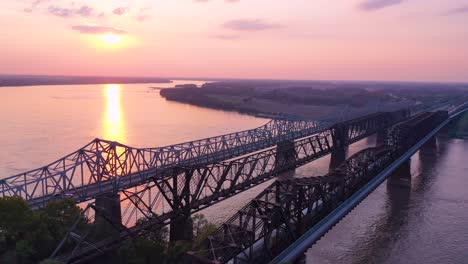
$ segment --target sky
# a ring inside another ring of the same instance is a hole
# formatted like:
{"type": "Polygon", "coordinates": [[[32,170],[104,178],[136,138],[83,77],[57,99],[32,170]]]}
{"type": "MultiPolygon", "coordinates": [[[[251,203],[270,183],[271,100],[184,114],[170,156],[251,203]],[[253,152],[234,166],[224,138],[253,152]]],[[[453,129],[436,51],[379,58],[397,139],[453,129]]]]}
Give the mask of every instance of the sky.
{"type": "Polygon", "coordinates": [[[88,75],[218,78],[255,78],[282,79],[335,80],[433,81],[438,82],[468,82],[468,0],[118,0],[0,0],[0,74],[88,75]]]}

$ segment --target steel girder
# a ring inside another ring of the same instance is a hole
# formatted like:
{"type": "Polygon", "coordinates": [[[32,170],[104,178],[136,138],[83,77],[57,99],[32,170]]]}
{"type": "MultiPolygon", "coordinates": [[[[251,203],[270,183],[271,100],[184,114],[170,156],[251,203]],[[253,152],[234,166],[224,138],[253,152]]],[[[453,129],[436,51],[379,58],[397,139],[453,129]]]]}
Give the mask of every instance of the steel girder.
{"type": "Polygon", "coordinates": [[[323,177],[311,177],[276,181],[266,189],[226,222],[198,248],[188,254],[193,263],[225,263],[229,261],[236,263],[264,263],[270,260],[293,242],[304,232],[322,219],[358,190],[395,160],[403,153],[441,123],[447,119],[447,112],[439,111],[434,113],[424,113],[395,125],[390,132],[390,145],[374,148],[369,148],[359,152],[348,159],[334,171],[323,177]]]}
{"type": "Polygon", "coordinates": [[[230,219],[220,226],[218,230],[201,245],[189,254],[195,263],[225,263],[229,261],[244,263],[264,263],[280,252],[310,227],[319,221],[334,209],[379,172],[385,168],[393,160],[391,148],[384,147],[366,149],[354,155],[333,172],[323,177],[316,177],[298,178],[276,181],[268,187],[230,219]]]}

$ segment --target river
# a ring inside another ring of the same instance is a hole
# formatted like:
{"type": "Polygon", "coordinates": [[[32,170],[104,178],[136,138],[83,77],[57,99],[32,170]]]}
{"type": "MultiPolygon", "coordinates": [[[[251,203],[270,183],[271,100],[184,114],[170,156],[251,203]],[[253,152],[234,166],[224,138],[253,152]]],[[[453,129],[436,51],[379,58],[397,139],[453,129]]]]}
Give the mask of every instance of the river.
{"type": "MultiPolygon", "coordinates": [[[[45,165],[79,148],[97,137],[121,142],[136,147],[160,146],[257,127],[269,120],[229,112],[214,110],[167,101],[159,95],[159,90],[148,87],[168,87],[176,84],[191,83],[200,84],[204,82],[176,81],[172,84],[81,85],[14,87],[0,88],[0,143],[2,147],[0,154],[0,178],[45,165]]],[[[413,177],[411,188],[382,185],[377,189],[306,253],[306,263],[466,263],[468,259],[468,212],[468,196],[466,181],[468,177],[468,140],[452,138],[445,132],[437,136],[437,146],[414,154],[411,164],[413,177]]],[[[269,181],[202,211],[211,222],[220,223],[228,218],[266,187],[269,181]]],[[[298,177],[324,175],[329,171],[330,156],[326,156],[295,170],[285,177],[298,177]]],[[[375,144],[375,135],[349,146],[347,156],[375,144]]]]}

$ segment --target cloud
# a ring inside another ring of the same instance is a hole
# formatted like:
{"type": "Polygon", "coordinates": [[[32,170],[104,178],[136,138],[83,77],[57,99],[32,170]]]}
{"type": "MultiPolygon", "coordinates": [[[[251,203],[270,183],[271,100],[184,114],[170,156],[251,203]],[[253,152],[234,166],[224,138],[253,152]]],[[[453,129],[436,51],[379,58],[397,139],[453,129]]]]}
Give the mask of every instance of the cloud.
{"type": "Polygon", "coordinates": [[[107,33],[120,34],[127,34],[127,32],[123,30],[117,28],[102,26],[82,25],[74,25],[76,26],[72,26],[72,29],[82,34],[103,34],[107,33]]]}
{"type": "Polygon", "coordinates": [[[442,14],[448,16],[450,15],[454,15],[467,14],[468,12],[468,5],[467,6],[463,6],[458,8],[451,9],[446,12],[442,14]]]}
{"type": "Polygon", "coordinates": [[[403,0],[365,0],[364,2],[360,3],[358,7],[362,10],[365,11],[372,11],[384,8],[391,6],[396,5],[403,3],[403,0]]]}
{"type": "Polygon", "coordinates": [[[118,15],[120,16],[125,14],[128,10],[128,8],[124,7],[118,7],[113,10],[113,14],[118,15]]]}
{"type": "Polygon", "coordinates": [[[26,12],[30,13],[34,11],[41,3],[47,2],[50,0],[36,0],[32,2],[30,7],[23,9],[24,12],[26,12]]]}
{"type": "Polygon", "coordinates": [[[61,17],[66,18],[76,16],[86,17],[90,17],[95,16],[94,11],[95,10],[91,7],[86,5],[83,5],[77,8],[66,8],[55,6],[49,6],[48,11],[50,14],[61,17]]]}
{"type": "Polygon", "coordinates": [[[228,21],[223,24],[223,27],[228,29],[240,31],[259,31],[273,29],[281,27],[281,25],[264,22],[263,20],[257,19],[237,19],[239,20],[234,20],[228,21]]]}

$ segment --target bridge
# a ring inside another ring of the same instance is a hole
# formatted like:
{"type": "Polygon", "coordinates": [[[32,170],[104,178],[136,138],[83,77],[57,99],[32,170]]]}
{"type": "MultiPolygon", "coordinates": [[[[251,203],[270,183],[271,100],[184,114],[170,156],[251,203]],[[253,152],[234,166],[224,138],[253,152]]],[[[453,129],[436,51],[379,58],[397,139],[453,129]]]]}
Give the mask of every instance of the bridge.
{"type": "MultiPolygon", "coordinates": [[[[271,147],[286,142],[309,136],[326,130],[336,122],[337,118],[330,117],[326,119],[315,121],[289,120],[273,120],[262,126],[254,129],[162,147],[148,148],[135,148],[116,142],[100,139],[96,139],[78,150],[56,161],[37,169],[0,179],[0,197],[11,196],[21,196],[35,209],[43,207],[51,200],[63,197],[74,198],[78,203],[89,201],[109,192],[118,192],[150,182],[153,177],[162,178],[171,175],[173,167],[211,164],[271,147]]],[[[429,107],[447,106],[446,101],[429,107]]],[[[388,107],[388,111],[397,108],[402,108],[397,105],[388,107]]],[[[413,107],[412,111],[422,111],[417,107],[413,107]]]]}
{"type": "Polygon", "coordinates": [[[117,247],[128,237],[142,236],[170,224],[170,240],[190,240],[192,229],[190,215],[290,170],[329,154],[340,157],[346,146],[378,132],[384,131],[396,123],[408,118],[410,111],[400,110],[391,112],[379,112],[332,125],[296,140],[282,140],[275,146],[219,162],[196,164],[181,164],[170,168],[164,177],[151,176],[150,181],[133,189],[121,190],[119,195],[110,195],[98,197],[95,202],[90,203],[85,210],[85,217],[77,221],[51,257],[69,263],[78,263],[91,259],[117,247]],[[91,218],[96,220],[92,228],[81,231],[79,223],[91,218]],[[99,238],[90,234],[102,233],[105,228],[111,234],[99,238]]]}
{"type": "Polygon", "coordinates": [[[33,209],[38,209],[51,200],[71,196],[77,203],[90,202],[85,209],[85,219],[77,219],[52,257],[71,263],[77,263],[96,257],[116,247],[126,238],[144,235],[166,225],[171,225],[171,240],[190,239],[190,215],[283,173],[329,154],[340,158],[344,147],[378,132],[382,133],[395,124],[427,109],[447,108],[447,101],[417,109],[380,112],[337,123],[332,120],[309,121],[273,120],[260,128],[158,148],[133,148],[119,143],[97,139],[72,154],[41,168],[9,177],[0,180],[0,192],[2,196],[20,196],[26,199],[33,209]],[[81,229],[80,222],[94,220],[93,228],[81,229]]]}
{"type": "Polygon", "coordinates": [[[387,128],[396,122],[405,118],[410,114],[406,109],[398,111],[377,113],[336,124],[294,141],[288,140],[280,142],[277,147],[268,148],[235,158],[209,164],[198,164],[194,166],[182,164],[167,171],[167,175],[163,177],[155,176],[148,182],[134,189],[128,189],[121,191],[121,200],[119,196],[107,197],[100,197],[86,208],[85,213],[95,214],[96,222],[107,221],[118,230],[119,236],[95,241],[77,239],[73,237],[87,238],[89,233],[100,232],[87,229],[87,234],[75,229],[70,230],[70,236],[65,240],[73,240],[78,243],[71,256],[66,256],[66,261],[82,260],[117,246],[124,238],[134,235],[141,235],[156,228],[171,225],[171,240],[185,239],[184,234],[192,230],[191,226],[184,226],[189,220],[191,214],[210,206],[289,170],[329,154],[357,141],[387,128]],[[135,224],[137,219],[145,218],[146,221],[135,224]],[[118,205],[124,205],[121,212],[118,205]],[[115,208],[112,210],[105,210],[105,208],[115,208]],[[108,205],[114,203],[114,207],[108,205]]]}
{"type": "MultiPolygon", "coordinates": [[[[324,176],[314,177],[295,178],[275,181],[237,213],[219,227],[217,231],[193,251],[188,254],[191,263],[292,263],[301,257],[303,253],[356,206],[386,179],[390,178],[390,185],[402,180],[402,174],[391,174],[403,166],[414,153],[432,138],[442,128],[450,121],[468,110],[465,104],[449,112],[444,111],[425,112],[396,124],[391,128],[385,145],[362,150],[349,158],[336,169],[324,176]]],[[[408,172],[404,177],[411,177],[408,172]]]]}

